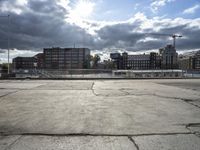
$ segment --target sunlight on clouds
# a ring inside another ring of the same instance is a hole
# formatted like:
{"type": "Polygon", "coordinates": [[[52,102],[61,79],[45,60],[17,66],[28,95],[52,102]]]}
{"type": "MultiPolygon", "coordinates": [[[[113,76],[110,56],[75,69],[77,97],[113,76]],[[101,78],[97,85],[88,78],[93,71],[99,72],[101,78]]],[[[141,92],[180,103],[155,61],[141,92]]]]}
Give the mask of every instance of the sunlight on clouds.
{"type": "Polygon", "coordinates": [[[150,37],[146,37],[146,38],[138,40],[137,43],[144,42],[158,41],[161,39],[159,39],[150,37]]]}
{"type": "Polygon", "coordinates": [[[23,6],[27,5],[28,1],[29,0],[18,0],[16,1],[18,5],[23,6]]]}
{"type": "Polygon", "coordinates": [[[88,20],[91,17],[94,10],[95,4],[93,1],[89,0],[80,0],[74,3],[72,3],[72,7],[70,7],[69,12],[68,16],[67,14],[67,18],[66,20],[68,23],[75,24],[80,27],[84,29],[89,33],[91,34],[95,34],[94,30],[92,28],[91,30],[91,25],[88,20]]]}
{"type": "Polygon", "coordinates": [[[76,3],[75,4],[75,5],[70,12],[70,17],[76,20],[79,19],[88,19],[91,15],[92,14],[94,9],[95,3],[91,2],[93,1],[87,0],[80,0],[76,3]]]}
{"type": "Polygon", "coordinates": [[[68,0],[58,0],[57,4],[62,7],[66,9],[64,10],[69,10],[69,5],[70,1],[68,0]]]}

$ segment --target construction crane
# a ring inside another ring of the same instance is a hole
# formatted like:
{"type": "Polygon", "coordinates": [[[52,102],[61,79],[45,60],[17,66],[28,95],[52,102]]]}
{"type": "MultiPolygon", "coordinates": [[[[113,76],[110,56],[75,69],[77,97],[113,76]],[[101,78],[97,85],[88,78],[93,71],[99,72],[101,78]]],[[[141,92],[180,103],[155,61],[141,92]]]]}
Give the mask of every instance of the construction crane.
{"type": "Polygon", "coordinates": [[[166,34],[152,33],[146,33],[146,35],[150,35],[163,36],[168,36],[173,38],[173,45],[175,49],[176,47],[176,38],[180,38],[184,36],[180,35],[172,34],[166,34]]]}

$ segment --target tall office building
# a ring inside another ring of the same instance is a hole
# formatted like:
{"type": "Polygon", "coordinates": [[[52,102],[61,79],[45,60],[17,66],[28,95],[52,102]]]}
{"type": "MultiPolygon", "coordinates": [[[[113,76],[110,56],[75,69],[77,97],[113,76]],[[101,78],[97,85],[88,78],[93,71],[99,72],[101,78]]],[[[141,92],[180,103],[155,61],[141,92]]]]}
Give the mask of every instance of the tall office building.
{"type": "Polygon", "coordinates": [[[88,69],[90,65],[90,50],[86,48],[61,48],[57,47],[55,48],[45,48],[44,51],[44,60],[45,68],[48,69],[88,69]]]}

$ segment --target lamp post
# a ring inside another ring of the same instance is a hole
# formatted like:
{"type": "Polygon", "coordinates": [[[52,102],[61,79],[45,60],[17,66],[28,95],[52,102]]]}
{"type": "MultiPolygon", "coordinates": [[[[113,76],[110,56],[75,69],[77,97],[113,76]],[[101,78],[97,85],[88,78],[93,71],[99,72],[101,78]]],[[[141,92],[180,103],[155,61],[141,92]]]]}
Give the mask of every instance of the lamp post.
{"type": "Polygon", "coordinates": [[[7,18],[8,20],[8,28],[7,33],[8,31],[7,35],[8,33],[7,38],[7,42],[8,56],[8,71],[7,69],[8,72],[6,73],[10,74],[10,63],[9,65],[10,61],[10,31],[9,33],[10,29],[10,15],[6,15],[4,16],[0,16],[2,18],[7,18]]]}

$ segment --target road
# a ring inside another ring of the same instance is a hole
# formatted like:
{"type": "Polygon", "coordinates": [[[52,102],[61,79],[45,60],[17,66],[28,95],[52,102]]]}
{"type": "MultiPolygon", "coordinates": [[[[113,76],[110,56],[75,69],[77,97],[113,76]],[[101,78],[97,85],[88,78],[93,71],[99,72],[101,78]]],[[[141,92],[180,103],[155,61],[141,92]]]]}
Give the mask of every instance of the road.
{"type": "Polygon", "coordinates": [[[69,149],[73,150],[78,149],[84,150],[86,149],[93,150],[93,149],[104,150],[167,150],[171,149],[176,150],[200,150],[200,79],[175,79],[171,80],[167,79],[165,80],[0,80],[0,150],[36,150],[41,149],[46,150],[53,149],[60,150],[69,149]]]}

